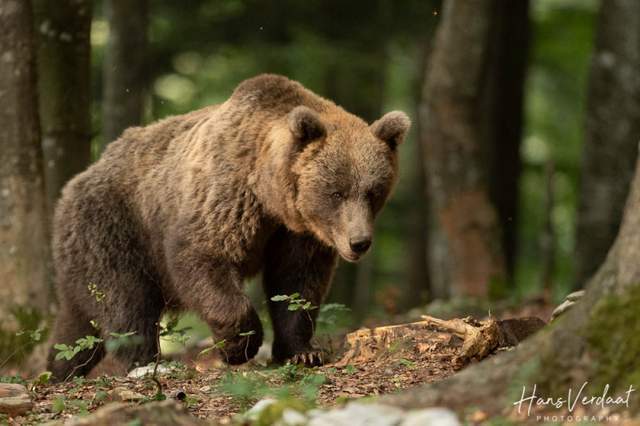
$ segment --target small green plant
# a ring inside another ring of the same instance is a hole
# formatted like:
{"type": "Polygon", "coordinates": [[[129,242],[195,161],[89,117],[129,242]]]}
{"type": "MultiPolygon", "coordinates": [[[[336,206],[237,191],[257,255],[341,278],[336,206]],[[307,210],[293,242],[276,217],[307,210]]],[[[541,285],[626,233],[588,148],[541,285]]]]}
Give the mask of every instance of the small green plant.
{"type": "Polygon", "coordinates": [[[160,338],[164,340],[180,344],[184,346],[189,341],[190,337],[187,332],[191,330],[191,327],[186,327],[178,328],[179,319],[178,315],[172,315],[169,319],[166,324],[160,324],[160,338]]]}
{"type": "Polygon", "coordinates": [[[287,309],[290,311],[304,311],[311,325],[314,333],[315,331],[315,324],[309,312],[318,308],[317,306],[311,304],[311,302],[301,297],[300,293],[296,292],[290,295],[276,295],[271,297],[271,301],[278,302],[284,302],[288,303],[287,309]]]}
{"type": "Polygon", "coordinates": [[[282,378],[284,382],[289,383],[296,382],[299,378],[299,368],[297,364],[286,364],[276,370],[277,372],[282,378]]]}
{"type": "Polygon", "coordinates": [[[131,332],[119,333],[113,332],[109,333],[110,338],[106,341],[105,345],[105,349],[109,352],[113,352],[121,348],[132,347],[141,344],[143,340],[141,336],[136,335],[136,331],[129,331],[131,332]]]}
{"type": "Polygon", "coordinates": [[[210,346],[204,349],[200,352],[199,352],[198,356],[202,356],[214,350],[220,350],[224,352],[224,347],[226,343],[226,339],[222,339],[222,340],[215,342],[210,346]]]}
{"type": "Polygon", "coordinates": [[[53,413],[58,414],[62,413],[65,409],[66,407],[66,402],[64,397],[56,397],[52,402],[52,408],[51,408],[53,413]]]}
{"type": "Polygon", "coordinates": [[[100,290],[99,289],[95,283],[88,283],[87,287],[92,297],[94,297],[97,302],[100,303],[104,300],[106,296],[105,293],[100,290]]]}
{"type": "Polygon", "coordinates": [[[353,365],[349,364],[344,369],[344,371],[348,374],[354,374],[358,372],[359,370],[355,367],[353,365]]]}
{"type": "Polygon", "coordinates": [[[263,378],[253,374],[245,372],[236,374],[229,372],[222,378],[220,385],[220,390],[224,393],[231,397],[241,410],[244,410],[261,398],[270,389],[263,378]]]}
{"type": "Polygon", "coordinates": [[[71,360],[79,353],[86,350],[91,350],[95,348],[97,344],[102,342],[104,340],[95,336],[89,335],[82,338],[76,340],[74,346],[59,343],[54,345],[54,347],[58,352],[55,357],[56,360],[71,360]]]}
{"type": "Polygon", "coordinates": [[[246,341],[244,353],[246,358],[244,359],[249,360],[248,353],[248,349],[249,343],[250,341],[249,336],[254,335],[256,334],[255,330],[248,330],[250,331],[238,333],[238,336],[247,338],[246,341]]]}
{"type": "Polygon", "coordinates": [[[96,404],[100,404],[108,399],[109,395],[107,391],[102,390],[98,390],[95,394],[93,400],[94,405],[96,404]]]}
{"type": "Polygon", "coordinates": [[[346,314],[352,310],[343,304],[337,303],[329,303],[322,305],[319,309],[318,316],[317,320],[318,324],[324,325],[325,327],[330,328],[335,327],[337,323],[338,317],[342,314],[346,314]]]}
{"type": "Polygon", "coordinates": [[[271,297],[271,300],[275,302],[288,302],[288,311],[297,311],[301,310],[306,311],[317,309],[318,307],[313,305],[305,299],[301,297],[300,293],[297,292],[290,295],[276,295],[271,297]]]}
{"type": "Polygon", "coordinates": [[[0,376],[0,383],[19,384],[23,384],[23,385],[27,384],[26,380],[22,378],[22,377],[18,375],[13,375],[15,376],[0,376]]]}
{"type": "Polygon", "coordinates": [[[301,391],[301,395],[306,402],[314,405],[317,398],[319,391],[320,387],[326,382],[326,376],[319,374],[312,374],[304,376],[300,383],[301,391]]]}
{"type": "Polygon", "coordinates": [[[398,360],[398,363],[410,369],[415,369],[416,367],[416,363],[413,361],[403,358],[402,358],[398,360]]]}
{"type": "Polygon", "coordinates": [[[33,349],[38,344],[46,337],[47,329],[41,326],[43,318],[39,311],[33,308],[22,306],[18,306],[11,309],[7,318],[3,318],[2,324],[11,324],[6,328],[0,325],[0,369],[7,365],[21,362],[33,349]]]}
{"type": "Polygon", "coordinates": [[[52,372],[48,371],[47,371],[40,373],[37,378],[33,380],[32,384],[35,386],[39,386],[45,385],[49,383],[52,376],[52,372]]]}

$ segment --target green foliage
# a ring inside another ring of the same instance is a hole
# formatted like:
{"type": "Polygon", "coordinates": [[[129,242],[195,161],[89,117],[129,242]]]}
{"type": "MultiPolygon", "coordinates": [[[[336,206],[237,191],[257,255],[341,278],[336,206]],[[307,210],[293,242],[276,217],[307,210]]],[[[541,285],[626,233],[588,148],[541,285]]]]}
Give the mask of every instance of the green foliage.
{"type": "Polygon", "coordinates": [[[110,338],[105,342],[105,349],[109,352],[113,352],[121,348],[132,347],[141,344],[143,341],[142,337],[137,335],[135,331],[129,331],[131,332],[119,333],[113,332],[109,333],[110,338]]]}
{"type": "Polygon", "coordinates": [[[202,356],[214,350],[223,350],[226,343],[226,339],[222,339],[222,340],[215,342],[210,346],[204,349],[200,352],[199,352],[198,356],[202,356]]]}
{"type": "Polygon", "coordinates": [[[589,347],[591,373],[588,378],[597,378],[592,385],[596,388],[602,389],[607,384],[611,386],[612,390],[627,390],[630,384],[640,383],[640,367],[637,362],[640,357],[640,317],[638,313],[638,307],[640,303],[640,284],[630,285],[623,296],[608,295],[597,303],[590,317],[589,323],[585,332],[589,347]]]}
{"type": "Polygon", "coordinates": [[[241,373],[236,373],[228,372],[223,378],[220,383],[220,390],[224,393],[232,397],[235,403],[243,410],[249,407],[263,396],[269,389],[263,378],[253,374],[245,372],[241,373]]]}
{"type": "Polygon", "coordinates": [[[398,360],[398,363],[410,369],[415,369],[416,367],[416,363],[413,361],[403,358],[402,358],[398,360]]]}
{"type": "Polygon", "coordinates": [[[21,306],[12,309],[9,313],[9,317],[4,320],[2,324],[12,324],[13,326],[4,327],[0,323],[0,368],[5,365],[19,363],[32,351],[34,347],[45,339],[48,333],[48,329],[42,325],[44,319],[37,309],[21,306]]]}
{"type": "Polygon", "coordinates": [[[100,290],[99,289],[95,283],[88,283],[87,287],[91,295],[91,296],[95,298],[96,302],[100,303],[104,300],[106,296],[105,293],[100,290]]]}
{"type": "Polygon", "coordinates": [[[240,372],[228,372],[222,380],[219,386],[220,391],[232,397],[235,403],[242,409],[246,409],[260,399],[267,397],[275,398],[281,401],[298,401],[307,408],[314,407],[320,387],[326,382],[326,377],[321,374],[310,373],[307,369],[294,365],[287,365],[274,369],[260,371],[240,372]],[[280,386],[273,383],[282,381],[280,386]]]}
{"type": "Polygon", "coordinates": [[[71,360],[79,353],[86,350],[91,350],[95,348],[97,344],[102,343],[104,340],[95,336],[89,335],[75,340],[75,345],[59,344],[61,343],[54,344],[54,347],[58,352],[55,357],[56,360],[71,360]]]}
{"type": "Polygon", "coordinates": [[[320,306],[318,314],[317,322],[319,326],[324,328],[327,331],[332,331],[337,325],[339,319],[347,314],[352,311],[348,307],[343,304],[339,303],[327,303],[320,306]]]}
{"type": "Polygon", "coordinates": [[[26,385],[27,383],[25,379],[18,375],[13,375],[15,376],[0,376],[0,383],[10,383],[21,384],[26,385]]]}
{"type": "Polygon", "coordinates": [[[46,385],[49,383],[52,376],[52,372],[48,371],[47,371],[40,373],[36,379],[33,382],[34,385],[46,385]]]}
{"type": "Polygon", "coordinates": [[[66,401],[64,397],[56,397],[52,402],[52,412],[58,414],[62,413],[65,410],[66,406],[66,401]]]}
{"type": "Polygon", "coordinates": [[[307,311],[317,309],[318,307],[313,305],[305,299],[301,297],[300,293],[297,292],[290,295],[276,295],[270,298],[273,302],[288,302],[288,311],[300,311],[298,310],[307,311]]]}
{"type": "Polygon", "coordinates": [[[185,346],[191,337],[188,332],[192,329],[189,326],[179,327],[179,322],[180,318],[177,314],[173,314],[175,315],[170,316],[166,322],[160,324],[160,338],[167,341],[179,344],[180,345],[185,346]]]}

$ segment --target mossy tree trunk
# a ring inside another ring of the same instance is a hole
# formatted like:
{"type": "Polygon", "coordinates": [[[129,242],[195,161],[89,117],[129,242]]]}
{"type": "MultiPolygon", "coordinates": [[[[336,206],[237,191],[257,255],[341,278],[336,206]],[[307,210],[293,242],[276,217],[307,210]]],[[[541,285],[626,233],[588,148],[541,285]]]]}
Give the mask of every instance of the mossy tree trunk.
{"type": "MultiPolygon", "coordinates": [[[[567,397],[568,388],[572,389],[575,394],[585,382],[590,382],[582,394],[587,395],[601,395],[606,384],[610,386],[609,395],[624,395],[632,384],[636,390],[640,379],[640,296],[640,189],[640,161],[637,161],[635,175],[619,233],[604,263],[589,283],[584,297],[573,309],[514,350],[497,356],[467,369],[445,381],[403,394],[386,398],[386,402],[405,407],[446,406],[461,410],[467,407],[475,407],[493,415],[508,413],[515,409],[514,403],[522,397],[523,386],[527,387],[527,396],[537,386],[536,394],[545,397],[567,397]]],[[[640,410],[640,397],[635,393],[629,401],[631,410],[640,410]]]]}
{"type": "Polygon", "coordinates": [[[106,49],[104,65],[104,87],[102,148],[119,137],[126,128],[142,123],[148,82],[147,64],[148,26],[148,0],[107,0],[104,2],[106,15],[109,25],[109,37],[106,49]]]}
{"type": "Polygon", "coordinates": [[[51,295],[48,286],[48,246],[46,213],[37,102],[36,77],[33,37],[33,16],[30,2],[22,0],[1,0],[0,5],[0,27],[3,33],[0,39],[0,321],[4,327],[9,320],[8,310],[27,305],[45,310],[51,295]]]}
{"type": "Polygon", "coordinates": [[[40,110],[45,178],[49,211],[51,212],[63,186],[69,179],[86,168],[90,160],[91,148],[90,89],[90,32],[92,13],[92,2],[88,0],[35,0],[34,4],[38,44],[38,78],[40,97],[40,110]]]}
{"type": "Polygon", "coordinates": [[[576,235],[576,287],[582,287],[604,259],[620,225],[624,204],[633,175],[635,154],[640,136],[640,2],[632,0],[612,0],[601,3],[595,51],[592,60],[587,105],[585,141],[583,152],[581,186],[576,235]]]}
{"type": "Polygon", "coordinates": [[[505,266],[497,213],[489,199],[486,175],[483,174],[482,159],[484,153],[480,107],[482,103],[483,81],[487,71],[490,30],[495,3],[491,0],[449,0],[444,2],[442,13],[427,71],[420,119],[427,137],[423,140],[434,231],[430,238],[430,261],[431,284],[437,291],[449,290],[453,295],[486,296],[492,283],[501,284],[505,278],[505,266]]]}

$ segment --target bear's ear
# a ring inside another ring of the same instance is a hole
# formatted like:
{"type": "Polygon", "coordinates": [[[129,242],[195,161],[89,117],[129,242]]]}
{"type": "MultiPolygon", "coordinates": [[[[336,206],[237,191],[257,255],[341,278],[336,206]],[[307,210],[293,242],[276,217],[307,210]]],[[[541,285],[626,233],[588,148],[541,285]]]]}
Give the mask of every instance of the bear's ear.
{"type": "Polygon", "coordinates": [[[370,128],[373,134],[378,138],[384,141],[393,149],[403,141],[411,125],[411,121],[405,113],[400,111],[393,111],[386,114],[371,125],[370,128]]]}
{"type": "Polygon", "coordinates": [[[317,113],[305,106],[297,106],[289,113],[287,119],[289,127],[293,135],[300,143],[305,144],[317,139],[324,137],[326,134],[326,128],[317,113]]]}

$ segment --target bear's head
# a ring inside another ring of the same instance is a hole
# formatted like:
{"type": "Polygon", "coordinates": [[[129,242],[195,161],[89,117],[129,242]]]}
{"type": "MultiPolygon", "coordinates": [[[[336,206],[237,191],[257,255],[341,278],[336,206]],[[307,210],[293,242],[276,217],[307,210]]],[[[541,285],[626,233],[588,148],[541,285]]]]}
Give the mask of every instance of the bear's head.
{"type": "Polygon", "coordinates": [[[286,225],[294,231],[311,233],[317,238],[334,249],[347,261],[355,262],[368,250],[372,242],[374,221],[395,185],[398,173],[397,148],[402,142],[410,126],[410,119],[402,112],[396,111],[388,113],[371,125],[335,106],[317,111],[306,106],[296,106],[286,114],[285,119],[271,133],[272,140],[270,144],[273,174],[280,177],[277,188],[272,188],[271,192],[279,192],[281,215],[286,225]]]}

